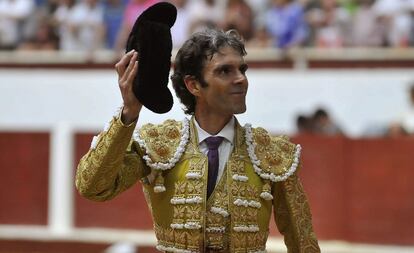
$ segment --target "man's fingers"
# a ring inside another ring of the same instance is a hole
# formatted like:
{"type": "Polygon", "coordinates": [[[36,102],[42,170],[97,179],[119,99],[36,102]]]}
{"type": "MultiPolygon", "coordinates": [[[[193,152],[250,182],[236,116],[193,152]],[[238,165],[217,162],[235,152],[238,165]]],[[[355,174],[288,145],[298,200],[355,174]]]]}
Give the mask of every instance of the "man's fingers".
{"type": "Polygon", "coordinates": [[[123,80],[128,79],[128,75],[129,76],[131,71],[132,71],[134,67],[134,63],[137,59],[138,55],[136,52],[134,52],[132,57],[131,57],[127,67],[122,77],[123,80]]]}
{"type": "Polygon", "coordinates": [[[115,68],[120,78],[121,77],[122,77],[124,73],[128,63],[130,62],[131,58],[134,54],[135,50],[133,49],[123,56],[119,62],[115,65],[115,68]]]}
{"type": "MultiPolygon", "coordinates": [[[[127,83],[129,83],[133,81],[136,75],[138,68],[138,61],[134,61],[134,63],[129,65],[133,65],[132,69],[129,73],[127,79],[127,83]]],[[[131,88],[132,90],[132,86],[131,84],[131,88]]]]}

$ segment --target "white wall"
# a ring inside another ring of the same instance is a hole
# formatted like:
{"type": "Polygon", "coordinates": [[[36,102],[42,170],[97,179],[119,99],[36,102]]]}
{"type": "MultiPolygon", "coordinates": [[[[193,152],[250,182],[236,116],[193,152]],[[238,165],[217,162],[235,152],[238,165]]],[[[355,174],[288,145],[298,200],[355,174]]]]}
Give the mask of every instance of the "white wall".
{"type": "MultiPolygon", "coordinates": [[[[249,69],[248,74],[250,85],[247,99],[248,111],[239,117],[242,124],[249,122],[256,126],[261,126],[273,131],[290,134],[295,132],[295,116],[299,113],[311,113],[318,106],[326,106],[331,114],[340,124],[348,135],[356,137],[361,135],[369,125],[384,124],[398,119],[399,115],[409,107],[407,92],[410,80],[414,80],[414,73],[410,70],[316,70],[308,71],[249,69]]],[[[36,69],[31,70],[13,69],[1,69],[0,74],[0,129],[6,130],[25,129],[40,129],[49,128],[59,122],[69,123],[87,129],[101,128],[121,104],[121,98],[118,90],[116,73],[111,70],[58,70],[36,69]]],[[[167,118],[182,119],[184,116],[176,99],[173,110],[166,114],[160,115],[144,110],[140,118],[141,122],[160,122],[167,118]]]]}

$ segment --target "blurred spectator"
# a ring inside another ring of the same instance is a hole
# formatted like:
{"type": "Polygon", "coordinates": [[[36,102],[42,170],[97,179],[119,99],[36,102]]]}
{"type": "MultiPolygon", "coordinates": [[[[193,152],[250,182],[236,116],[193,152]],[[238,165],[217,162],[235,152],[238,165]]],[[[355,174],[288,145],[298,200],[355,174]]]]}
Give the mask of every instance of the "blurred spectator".
{"type": "Polygon", "coordinates": [[[313,131],[318,134],[329,135],[342,135],[342,131],[333,121],[325,109],[320,108],[315,111],[315,112],[312,118],[313,131]]]}
{"type": "Polygon", "coordinates": [[[106,0],[104,6],[103,15],[103,19],[105,27],[105,47],[109,49],[114,49],[120,30],[122,22],[124,10],[125,8],[123,0],[106,0]]]}
{"type": "Polygon", "coordinates": [[[411,23],[411,20],[409,12],[409,1],[405,0],[377,0],[373,6],[374,10],[378,16],[378,20],[386,27],[387,39],[387,45],[394,47],[407,47],[409,43],[411,23]]]}
{"type": "Polygon", "coordinates": [[[225,9],[223,5],[224,1],[210,0],[192,0],[189,4],[188,9],[189,7],[189,13],[190,33],[192,33],[203,30],[207,27],[215,27],[220,26],[223,21],[224,17],[224,9],[225,9]]]}
{"type": "MultiPolygon", "coordinates": [[[[359,6],[359,0],[337,0],[337,1],[341,7],[342,6],[350,15],[354,15],[354,13],[358,10],[359,6]]],[[[374,1],[376,0],[372,0],[374,1]]]]}
{"type": "MultiPolygon", "coordinates": [[[[26,21],[22,27],[22,42],[26,43],[30,41],[32,42],[45,31],[45,26],[49,26],[51,28],[55,30],[56,29],[56,25],[53,18],[53,14],[58,6],[59,0],[42,0],[40,1],[36,1],[36,8],[26,20],[26,21]]],[[[57,31],[52,31],[54,36],[58,36],[57,31]]],[[[20,48],[20,45],[17,46],[20,48]]],[[[58,42],[57,40],[54,42],[58,42]]]]}
{"type": "Polygon", "coordinates": [[[177,48],[181,47],[184,42],[188,39],[189,35],[190,24],[189,17],[188,4],[187,6],[188,1],[186,0],[171,0],[170,2],[176,6],[177,10],[177,17],[176,21],[174,25],[171,29],[171,33],[173,42],[173,48],[177,48]]]}
{"type": "Polygon", "coordinates": [[[386,137],[391,137],[391,138],[407,136],[408,134],[406,130],[405,130],[403,126],[402,126],[398,123],[392,123],[388,128],[386,135],[386,137]]]}
{"type": "Polygon", "coordinates": [[[409,46],[412,47],[414,46],[414,0],[409,0],[408,8],[410,16],[410,29],[409,46]]]}
{"type": "Polygon", "coordinates": [[[77,50],[88,51],[100,49],[104,48],[103,29],[103,9],[97,0],[82,0],[75,4],[73,0],[65,0],[57,10],[56,17],[60,25],[60,45],[62,50],[77,50]]]}
{"type": "Polygon", "coordinates": [[[77,3],[74,9],[74,17],[73,28],[77,34],[81,50],[93,50],[100,49],[104,48],[104,40],[103,33],[104,35],[103,16],[103,9],[98,0],[82,0],[77,3]]]}
{"type": "Polygon", "coordinates": [[[352,46],[363,47],[378,47],[382,46],[386,44],[386,27],[384,23],[379,20],[373,8],[374,0],[359,0],[360,6],[356,11],[353,19],[352,30],[352,46]]]}
{"type": "Polygon", "coordinates": [[[386,136],[388,131],[389,131],[389,127],[388,123],[380,122],[371,122],[373,123],[369,123],[362,132],[362,136],[365,138],[378,138],[386,136]]]}
{"type": "Polygon", "coordinates": [[[15,49],[18,44],[22,38],[22,28],[24,23],[29,16],[34,12],[35,2],[32,0],[0,0],[0,50],[6,50],[15,49]]]}
{"type": "Polygon", "coordinates": [[[401,122],[402,127],[410,134],[414,134],[414,84],[412,84],[409,90],[409,96],[410,106],[409,110],[402,115],[401,122]]]}
{"type": "Polygon", "coordinates": [[[254,32],[253,23],[253,14],[252,10],[248,4],[243,0],[228,0],[227,9],[226,7],[224,22],[223,26],[224,30],[236,29],[243,38],[246,41],[252,38],[254,32]]]}
{"type": "Polygon", "coordinates": [[[136,20],[142,12],[159,1],[155,0],[129,0],[125,8],[124,14],[123,15],[123,19],[120,32],[119,33],[118,37],[115,44],[115,49],[118,51],[122,51],[125,49],[128,36],[136,20]]]}
{"type": "Polygon", "coordinates": [[[59,47],[62,50],[76,50],[78,45],[76,40],[75,35],[71,30],[70,22],[71,22],[74,11],[74,7],[77,0],[60,0],[59,4],[54,14],[54,18],[56,25],[58,28],[59,40],[60,38],[59,47]]]}
{"type": "Polygon", "coordinates": [[[347,41],[350,24],[350,17],[347,10],[337,4],[336,0],[320,0],[320,6],[309,10],[307,14],[307,19],[312,29],[313,36],[314,40],[312,44],[318,47],[329,48],[334,48],[343,47],[344,45],[351,44],[347,41]]]}
{"type": "Polygon", "coordinates": [[[253,38],[246,42],[246,46],[250,47],[259,48],[263,48],[272,47],[273,43],[273,41],[271,37],[268,33],[266,28],[264,27],[260,27],[256,29],[255,30],[253,38]]]}
{"type": "Polygon", "coordinates": [[[20,50],[57,50],[59,47],[59,40],[58,36],[55,31],[53,26],[46,20],[45,20],[39,24],[33,37],[21,43],[18,48],[20,50]]]}
{"type": "Polygon", "coordinates": [[[288,48],[302,45],[304,43],[308,33],[308,29],[304,19],[304,11],[302,6],[293,0],[272,0],[272,4],[266,15],[266,27],[269,33],[272,37],[275,43],[275,46],[281,48],[288,48]]]}
{"type": "MultiPolygon", "coordinates": [[[[176,22],[172,29],[173,45],[178,49],[190,34],[208,27],[218,27],[225,30],[236,29],[246,41],[248,47],[276,47],[284,49],[297,46],[315,46],[325,48],[335,48],[347,46],[364,47],[403,47],[414,46],[414,0],[227,0],[223,1],[213,0],[168,0],[177,7],[178,14],[176,22]]],[[[59,39],[59,48],[63,50],[87,50],[104,48],[124,51],[127,37],[137,17],[148,7],[158,2],[157,0],[0,0],[0,49],[28,48],[30,44],[35,48],[36,41],[44,41],[46,32],[52,41],[56,41],[53,34],[48,31],[51,25],[56,28],[59,39]],[[19,46],[23,41],[24,45],[19,46]]]]}
{"type": "Polygon", "coordinates": [[[305,12],[306,12],[315,8],[320,8],[320,0],[300,0],[301,5],[304,7],[305,12]]]}
{"type": "Polygon", "coordinates": [[[269,0],[246,0],[253,12],[253,19],[254,27],[260,29],[265,26],[266,22],[266,13],[269,7],[269,0]]]}
{"type": "Polygon", "coordinates": [[[299,115],[296,119],[296,125],[298,134],[309,134],[313,133],[313,125],[312,118],[308,117],[304,115],[299,115]]]}

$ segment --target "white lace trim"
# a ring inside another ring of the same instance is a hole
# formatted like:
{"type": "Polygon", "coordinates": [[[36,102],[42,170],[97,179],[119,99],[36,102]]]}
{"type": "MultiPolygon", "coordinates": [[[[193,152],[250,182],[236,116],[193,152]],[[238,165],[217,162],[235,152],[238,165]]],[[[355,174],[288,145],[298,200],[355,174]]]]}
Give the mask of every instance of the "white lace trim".
{"type": "MultiPolygon", "coordinates": [[[[156,162],[156,163],[152,161],[148,154],[144,155],[143,158],[146,162],[147,165],[152,168],[158,170],[167,170],[172,168],[179,160],[184,152],[189,139],[189,121],[186,117],[183,121],[183,127],[181,131],[181,139],[177,149],[173,157],[169,159],[170,160],[166,163],[156,162]]],[[[133,137],[135,141],[137,141],[141,148],[146,151],[147,149],[145,142],[139,137],[139,132],[135,131],[133,137]]]]}
{"type": "Polygon", "coordinates": [[[257,201],[251,200],[250,201],[248,200],[236,199],[233,203],[237,206],[242,206],[246,207],[251,206],[249,207],[259,208],[261,207],[261,203],[257,201]]]}
{"type": "Polygon", "coordinates": [[[229,216],[229,212],[228,214],[227,210],[224,209],[219,207],[213,207],[215,206],[211,207],[210,211],[213,213],[219,214],[223,216],[223,217],[227,217],[229,216]]]}
{"type": "Polygon", "coordinates": [[[245,128],[246,141],[248,154],[253,165],[255,171],[261,178],[265,179],[270,180],[274,182],[284,181],[293,174],[296,170],[299,163],[299,159],[301,152],[301,146],[298,144],[295,151],[293,162],[290,168],[282,175],[277,176],[273,173],[266,173],[259,167],[260,165],[260,160],[258,160],[257,155],[256,157],[255,150],[256,144],[253,139],[252,128],[250,124],[245,124],[244,128],[245,128]]]}
{"type": "Polygon", "coordinates": [[[111,122],[107,122],[104,126],[103,132],[107,132],[109,129],[111,125],[111,122]]]}
{"type": "Polygon", "coordinates": [[[189,179],[198,179],[202,178],[202,176],[201,172],[189,172],[186,174],[186,178],[189,179]]]}
{"type": "Polygon", "coordinates": [[[201,225],[197,222],[185,222],[187,223],[182,224],[184,223],[173,223],[169,226],[173,229],[200,229],[201,227],[201,225]]]}
{"type": "Polygon", "coordinates": [[[237,181],[246,182],[248,181],[248,177],[244,175],[235,174],[232,176],[233,180],[237,181]]]}
{"type": "Polygon", "coordinates": [[[220,233],[225,233],[225,227],[223,226],[221,227],[207,227],[206,230],[207,232],[220,233]]]}
{"type": "Polygon", "coordinates": [[[203,199],[199,196],[195,196],[195,197],[186,198],[178,197],[173,197],[170,201],[170,203],[174,205],[183,204],[198,204],[202,203],[203,199]]]}
{"type": "Polygon", "coordinates": [[[100,136],[94,136],[91,142],[90,150],[91,149],[93,150],[96,149],[97,143],[98,145],[99,137],[100,136]]]}
{"type": "Polygon", "coordinates": [[[168,252],[183,253],[198,253],[198,251],[193,251],[185,249],[176,248],[174,247],[170,247],[164,246],[160,244],[159,243],[156,247],[157,250],[162,251],[168,252]]]}
{"type": "Polygon", "coordinates": [[[268,192],[262,192],[260,195],[260,197],[266,200],[273,200],[273,198],[272,194],[271,194],[268,192]]]}
{"type": "Polygon", "coordinates": [[[156,185],[158,186],[154,186],[154,189],[153,187],[155,193],[159,193],[167,191],[166,190],[165,186],[161,185],[156,185]]]}
{"type": "Polygon", "coordinates": [[[123,105],[122,105],[118,107],[113,115],[113,117],[117,118],[121,116],[122,115],[120,115],[123,109],[123,105]]]}
{"type": "Polygon", "coordinates": [[[247,226],[244,225],[240,226],[236,226],[232,229],[236,232],[258,232],[259,230],[259,229],[258,225],[249,225],[247,226]]]}

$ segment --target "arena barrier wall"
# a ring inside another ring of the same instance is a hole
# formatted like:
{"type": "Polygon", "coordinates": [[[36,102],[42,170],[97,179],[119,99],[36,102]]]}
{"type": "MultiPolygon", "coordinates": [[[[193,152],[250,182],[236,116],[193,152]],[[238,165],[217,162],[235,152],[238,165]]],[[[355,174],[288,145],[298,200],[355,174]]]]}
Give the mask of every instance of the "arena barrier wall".
{"type": "MultiPolygon", "coordinates": [[[[300,175],[311,205],[315,230],[320,239],[329,240],[342,240],[354,242],[389,244],[414,245],[414,201],[412,197],[414,186],[411,181],[414,176],[412,161],[414,146],[414,138],[406,138],[350,139],[343,137],[295,136],[292,141],[302,144],[303,150],[302,158],[303,166],[300,175]]],[[[46,132],[2,132],[0,136],[0,163],[2,178],[0,186],[0,224],[37,225],[48,225],[48,215],[50,152],[50,135],[46,132]]],[[[152,230],[152,222],[140,186],[136,185],[115,199],[107,202],[91,202],[80,197],[75,190],[73,180],[70,178],[73,192],[73,226],[77,228],[95,227],[148,230],[152,230]]],[[[93,133],[77,133],[74,136],[73,168],[82,156],[88,150],[93,133]]],[[[271,235],[278,235],[273,223],[271,235]]]]}

